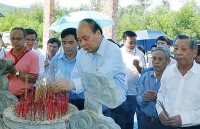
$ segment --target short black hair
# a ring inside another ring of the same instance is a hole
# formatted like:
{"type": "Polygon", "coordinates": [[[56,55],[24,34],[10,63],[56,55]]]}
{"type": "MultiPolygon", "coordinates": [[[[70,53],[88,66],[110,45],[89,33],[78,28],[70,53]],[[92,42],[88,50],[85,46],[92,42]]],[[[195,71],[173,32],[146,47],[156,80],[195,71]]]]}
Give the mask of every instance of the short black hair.
{"type": "Polygon", "coordinates": [[[76,41],[78,41],[76,31],[78,30],[75,28],[66,28],[68,29],[64,29],[61,33],[61,38],[63,38],[67,35],[73,35],[74,36],[76,41]]]}
{"type": "Polygon", "coordinates": [[[170,57],[170,52],[168,48],[160,46],[159,47],[155,47],[157,48],[153,51],[153,56],[155,52],[159,50],[164,52],[166,59],[169,60],[171,56],[170,57]]]}
{"type": "Polygon", "coordinates": [[[156,41],[156,44],[158,40],[165,41],[167,44],[168,45],[172,46],[171,45],[170,40],[167,36],[159,36],[156,41]]]}
{"type": "Polygon", "coordinates": [[[184,34],[181,34],[177,35],[177,36],[174,41],[174,46],[176,42],[178,39],[189,39],[190,41],[190,48],[193,50],[198,50],[198,48],[197,41],[190,36],[184,34]]]}
{"type": "Polygon", "coordinates": [[[17,30],[21,30],[23,33],[24,39],[26,36],[26,32],[24,28],[20,27],[16,27],[12,29],[10,35],[12,32],[12,31],[17,30]]]}
{"type": "Polygon", "coordinates": [[[127,37],[137,37],[136,33],[132,31],[128,30],[130,31],[125,31],[123,34],[122,39],[125,40],[126,40],[127,37]]]}
{"type": "Polygon", "coordinates": [[[30,28],[26,28],[25,31],[26,31],[26,35],[33,34],[35,34],[36,39],[37,38],[37,34],[36,31],[30,28]]]}
{"type": "Polygon", "coordinates": [[[81,20],[79,24],[79,25],[84,22],[87,22],[89,24],[92,31],[94,33],[98,30],[99,30],[102,36],[103,32],[99,24],[94,20],[90,18],[86,18],[86,19],[81,20]]]}
{"type": "Polygon", "coordinates": [[[157,47],[157,45],[152,45],[151,48],[152,50],[153,47],[157,47]]]}
{"type": "Polygon", "coordinates": [[[2,40],[2,35],[0,33],[0,37],[2,40]]]}
{"type": "Polygon", "coordinates": [[[60,39],[59,41],[57,38],[51,38],[47,41],[47,45],[50,44],[56,43],[58,46],[59,49],[61,45],[60,39]]]}

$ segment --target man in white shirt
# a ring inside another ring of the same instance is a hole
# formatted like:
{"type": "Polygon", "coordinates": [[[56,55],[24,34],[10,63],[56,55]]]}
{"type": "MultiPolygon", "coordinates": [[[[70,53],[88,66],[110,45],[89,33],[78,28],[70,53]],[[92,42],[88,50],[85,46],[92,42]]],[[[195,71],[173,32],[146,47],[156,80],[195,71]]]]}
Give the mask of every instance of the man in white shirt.
{"type": "Polygon", "coordinates": [[[139,61],[139,65],[144,68],[145,67],[146,67],[144,55],[144,53],[137,48],[137,43],[136,38],[137,36],[135,32],[131,31],[125,31],[123,34],[122,38],[123,38],[124,45],[121,49],[123,61],[126,67],[126,74],[128,90],[127,93],[127,98],[125,102],[120,106],[113,110],[112,111],[113,117],[115,120],[117,124],[119,124],[122,129],[133,129],[134,125],[134,115],[136,110],[137,104],[136,98],[137,94],[137,87],[136,83],[139,78],[140,73],[138,72],[137,68],[133,65],[133,61],[139,61]]]}
{"type": "Polygon", "coordinates": [[[37,34],[35,30],[31,29],[27,28],[29,29],[25,29],[26,33],[25,42],[26,47],[30,50],[31,50],[37,54],[39,58],[39,69],[40,67],[39,72],[39,77],[37,78],[41,78],[45,76],[44,62],[45,58],[43,54],[38,50],[33,49],[33,47],[35,43],[37,38],[37,34]]]}
{"type": "Polygon", "coordinates": [[[194,59],[197,54],[197,49],[198,49],[196,41],[190,37],[186,35],[178,35],[175,40],[174,49],[174,56],[178,64],[173,64],[167,67],[162,76],[161,81],[161,86],[158,92],[157,97],[157,102],[156,107],[159,117],[160,121],[170,129],[184,128],[191,129],[200,129],[200,102],[199,104],[200,96],[200,65],[197,64],[194,59]],[[158,100],[162,102],[165,108],[161,108],[158,103],[158,100]]]}

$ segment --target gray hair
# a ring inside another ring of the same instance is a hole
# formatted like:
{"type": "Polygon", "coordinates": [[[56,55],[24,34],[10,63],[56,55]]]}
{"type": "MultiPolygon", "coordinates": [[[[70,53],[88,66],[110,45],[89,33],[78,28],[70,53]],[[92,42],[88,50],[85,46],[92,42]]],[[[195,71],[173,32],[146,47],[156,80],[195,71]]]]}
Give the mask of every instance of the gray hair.
{"type": "Polygon", "coordinates": [[[153,56],[154,54],[154,52],[159,51],[157,50],[163,51],[167,61],[168,60],[170,59],[170,53],[169,49],[165,47],[159,46],[160,47],[156,47],[156,48],[153,52],[153,56]]]}
{"type": "Polygon", "coordinates": [[[190,48],[193,50],[198,50],[198,48],[197,41],[190,36],[182,34],[178,35],[177,35],[176,39],[174,41],[174,46],[175,44],[178,39],[189,39],[190,41],[190,48]]]}

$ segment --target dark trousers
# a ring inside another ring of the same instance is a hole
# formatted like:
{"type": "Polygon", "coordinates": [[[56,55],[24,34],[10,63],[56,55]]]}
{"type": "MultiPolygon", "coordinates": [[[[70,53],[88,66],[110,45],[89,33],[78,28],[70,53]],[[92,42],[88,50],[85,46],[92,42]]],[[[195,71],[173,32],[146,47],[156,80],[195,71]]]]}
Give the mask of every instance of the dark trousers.
{"type": "Polygon", "coordinates": [[[136,96],[129,96],[128,94],[126,101],[116,108],[115,109],[111,109],[111,116],[114,120],[116,124],[118,124],[121,128],[122,129],[133,129],[134,125],[134,116],[136,109],[137,105],[136,96]]]}
{"type": "Polygon", "coordinates": [[[200,129],[200,125],[197,126],[193,126],[187,127],[183,127],[171,128],[173,127],[167,129],[200,129]]]}
{"type": "Polygon", "coordinates": [[[169,127],[167,127],[160,122],[159,119],[150,119],[150,117],[147,117],[143,112],[142,115],[140,118],[140,122],[139,129],[169,129],[169,127]]]}
{"type": "Polygon", "coordinates": [[[70,103],[76,106],[79,110],[83,110],[84,108],[84,99],[70,99],[69,102],[70,103]]]}
{"type": "Polygon", "coordinates": [[[200,129],[200,125],[198,126],[184,127],[172,127],[163,125],[159,120],[160,119],[150,119],[149,115],[147,118],[146,113],[145,115],[142,111],[141,113],[142,115],[140,119],[140,125],[138,129],[200,129]]]}

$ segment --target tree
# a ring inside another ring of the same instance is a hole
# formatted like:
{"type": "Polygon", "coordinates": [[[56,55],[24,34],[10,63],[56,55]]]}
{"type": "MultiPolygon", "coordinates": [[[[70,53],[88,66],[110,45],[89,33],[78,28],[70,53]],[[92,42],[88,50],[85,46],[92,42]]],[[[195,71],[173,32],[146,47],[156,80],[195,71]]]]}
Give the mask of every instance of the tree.
{"type": "Polygon", "coordinates": [[[90,0],[91,5],[90,8],[92,10],[96,11],[100,11],[100,0],[90,0]]]}

